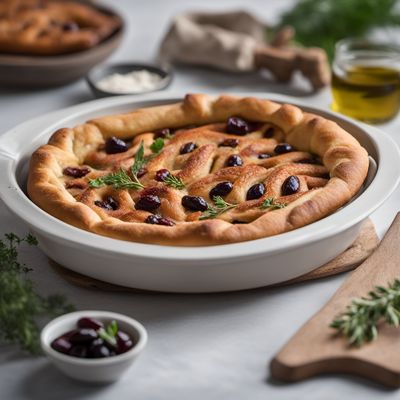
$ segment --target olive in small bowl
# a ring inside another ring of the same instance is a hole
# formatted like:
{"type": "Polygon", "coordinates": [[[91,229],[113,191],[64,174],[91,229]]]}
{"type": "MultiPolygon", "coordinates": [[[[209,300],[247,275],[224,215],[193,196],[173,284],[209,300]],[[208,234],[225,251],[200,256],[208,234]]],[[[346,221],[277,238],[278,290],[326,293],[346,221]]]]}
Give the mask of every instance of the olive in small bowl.
{"type": "Polygon", "coordinates": [[[41,345],[45,354],[55,365],[59,369],[68,376],[78,380],[96,383],[112,382],[118,380],[143,350],[147,342],[147,333],[144,327],[137,321],[125,315],[102,311],[79,311],[63,315],[53,320],[42,329],[41,336],[41,345]]]}

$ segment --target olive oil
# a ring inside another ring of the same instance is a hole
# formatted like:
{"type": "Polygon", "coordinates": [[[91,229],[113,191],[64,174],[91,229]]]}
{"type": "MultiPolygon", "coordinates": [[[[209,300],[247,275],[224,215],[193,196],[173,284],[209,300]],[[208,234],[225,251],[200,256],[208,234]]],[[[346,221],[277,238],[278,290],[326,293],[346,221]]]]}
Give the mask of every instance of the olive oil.
{"type": "Polygon", "coordinates": [[[332,109],[336,111],[357,119],[372,123],[381,123],[392,119],[397,113],[400,107],[400,71],[391,67],[351,65],[346,67],[346,69],[333,68],[332,85],[332,92],[333,98],[332,109]]]}

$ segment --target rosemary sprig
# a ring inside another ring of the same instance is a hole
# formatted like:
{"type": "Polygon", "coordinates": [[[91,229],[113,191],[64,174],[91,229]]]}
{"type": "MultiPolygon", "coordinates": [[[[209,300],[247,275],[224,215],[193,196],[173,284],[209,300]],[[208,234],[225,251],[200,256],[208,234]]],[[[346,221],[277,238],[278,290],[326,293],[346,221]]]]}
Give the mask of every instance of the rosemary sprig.
{"type": "Polygon", "coordinates": [[[182,180],[178,177],[173,175],[170,173],[164,180],[163,182],[168,186],[173,187],[179,190],[181,190],[185,189],[185,185],[182,180]]]}
{"type": "Polygon", "coordinates": [[[397,279],[386,287],[378,286],[365,297],[354,299],[344,312],[337,316],[337,317],[329,326],[335,329],[341,334],[348,338],[349,344],[360,346],[366,342],[374,341],[378,335],[377,325],[382,320],[391,325],[398,327],[400,323],[400,280],[397,279]]]}
{"type": "Polygon", "coordinates": [[[139,190],[144,188],[144,186],[139,180],[137,175],[141,169],[145,166],[145,164],[162,151],[164,147],[164,141],[162,138],[158,138],[149,146],[153,153],[153,154],[144,158],[144,145],[142,141],[137,152],[136,153],[134,162],[130,169],[131,176],[125,171],[121,169],[118,171],[95,179],[89,180],[89,186],[93,188],[98,188],[104,186],[112,186],[116,189],[128,189],[139,190]]]}
{"type": "Polygon", "coordinates": [[[227,202],[220,196],[214,196],[213,199],[215,206],[216,207],[213,207],[209,205],[207,210],[203,212],[202,216],[199,218],[200,220],[216,218],[216,217],[225,212],[236,207],[238,205],[236,204],[232,204],[227,202]]]}
{"type": "Polygon", "coordinates": [[[207,206],[208,206],[207,210],[203,212],[201,216],[200,215],[199,220],[202,220],[216,218],[218,215],[219,214],[217,209],[213,207],[208,204],[207,206]]]}
{"type": "MultiPolygon", "coordinates": [[[[227,203],[222,197],[218,196],[213,196],[213,200],[215,204],[215,207],[208,205],[208,208],[202,215],[199,219],[202,220],[206,219],[215,218],[221,214],[233,208],[237,207],[237,204],[227,203]]],[[[274,198],[270,197],[265,199],[262,205],[261,204],[261,208],[265,209],[267,208],[272,210],[284,208],[288,204],[276,202],[274,198]]]]}
{"type": "Polygon", "coordinates": [[[137,176],[138,173],[143,167],[147,161],[144,156],[144,146],[142,141],[138,150],[136,153],[134,162],[130,169],[132,177],[128,175],[128,173],[122,169],[118,171],[89,181],[89,186],[93,188],[98,188],[104,186],[112,186],[116,189],[132,189],[136,190],[143,189],[144,185],[140,182],[137,176]]]}
{"type": "Polygon", "coordinates": [[[42,296],[35,289],[34,283],[29,279],[27,275],[32,269],[19,261],[18,256],[19,247],[24,243],[31,245],[37,245],[37,239],[31,235],[21,238],[12,233],[8,233],[0,242],[0,343],[17,344],[23,349],[33,354],[40,354],[39,336],[40,332],[37,321],[44,317],[51,318],[64,313],[75,310],[73,306],[68,304],[63,296],[59,295],[42,296]]]}
{"type": "Polygon", "coordinates": [[[144,187],[137,178],[135,175],[133,180],[124,170],[121,169],[118,171],[105,176],[90,180],[89,183],[90,187],[94,188],[98,188],[107,185],[112,186],[116,189],[132,189],[136,190],[143,189],[144,187]]]}
{"type": "Polygon", "coordinates": [[[135,155],[135,159],[133,164],[131,167],[131,173],[133,177],[136,177],[137,182],[138,180],[136,176],[139,171],[139,170],[143,168],[147,161],[146,160],[144,156],[144,147],[143,140],[140,144],[139,148],[135,155]]]}
{"type": "Polygon", "coordinates": [[[287,206],[287,204],[283,203],[276,202],[276,201],[273,197],[269,197],[265,199],[260,208],[273,210],[276,209],[281,209],[287,206]]]}

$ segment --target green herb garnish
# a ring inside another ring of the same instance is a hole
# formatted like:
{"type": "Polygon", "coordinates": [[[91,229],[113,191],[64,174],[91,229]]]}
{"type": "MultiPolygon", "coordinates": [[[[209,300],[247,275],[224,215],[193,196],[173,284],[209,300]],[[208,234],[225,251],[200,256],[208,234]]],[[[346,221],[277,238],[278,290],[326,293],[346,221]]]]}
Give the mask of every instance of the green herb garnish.
{"type": "Polygon", "coordinates": [[[144,146],[142,141],[138,150],[136,153],[134,163],[130,169],[132,177],[125,171],[121,169],[118,171],[105,176],[90,180],[88,185],[93,188],[98,188],[106,185],[108,186],[112,186],[117,189],[132,189],[136,190],[143,189],[144,187],[139,180],[137,176],[138,172],[142,169],[146,162],[147,162],[144,156],[144,146]]]}
{"type": "Polygon", "coordinates": [[[185,185],[182,180],[178,177],[173,175],[170,173],[164,180],[163,182],[168,186],[173,187],[179,190],[181,190],[185,189],[185,185]]]}
{"type": "Polygon", "coordinates": [[[163,139],[162,138],[158,138],[153,141],[153,142],[150,146],[151,151],[156,154],[160,153],[164,147],[165,144],[163,139]]]}
{"type": "Polygon", "coordinates": [[[52,295],[45,297],[39,294],[35,290],[34,283],[26,276],[32,270],[18,260],[18,251],[21,244],[26,243],[29,245],[37,245],[37,239],[31,235],[28,235],[24,238],[20,238],[16,235],[12,233],[8,233],[3,240],[0,240],[0,343],[18,344],[22,349],[34,354],[40,354],[40,348],[39,340],[40,332],[37,322],[37,318],[49,317],[51,318],[74,310],[73,306],[68,304],[63,296],[59,295],[52,295]]]}
{"type": "Polygon", "coordinates": [[[114,319],[107,327],[107,332],[111,335],[115,337],[118,331],[118,325],[116,321],[114,319]]]}
{"type": "Polygon", "coordinates": [[[105,185],[112,186],[116,189],[132,189],[137,190],[145,187],[138,181],[137,176],[135,180],[130,177],[125,171],[121,169],[117,172],[101,177],[94,179],[89,182],[90,187],[97,188],[101,187],[105,185]]]}
{"type": "Polygon", "coordinates": [[[388,324],[398,327],[400,322],[400,280],[397,279],[386,287],[378,286],[365,297],[354,299],[344,312],[339,315],[329,326],[337,330],[341,334],[348,338],[349,343],[360,346],[366,342],[374,341],[378,335],[377,325],[382,320],[388,324]]]}
{"type": "Polygon", "coordinates": [[[163,138],[156,138],[150,146],[150,150],[151,150],[153,154],[149,155],[143,159],[146,164],[148,162],[155,157],[161,152],[164,147],[165,143],[163,138]]]}
{"type": "Polygon", "coordinates": [[[203,212],[202,216],[199,218],[200,220],[216,218],[216,217],[225,212],[236,207],[237,207],[237,205],[226,202],[221,196],[215,196],[214,195],[213,200],[215,204],[215,208],[209,205],[207,210],[203,212]]]}
{"type": "Polygon", "coordinates": [[[144,186],[139,180],[137,176],[138,173],[145,165],[149,161],[163,149],[164,145],[164,140],[161,138],[157,138],[150,146],[150,148],[154,154],[144,157],[144,145],[142,141],[137,152],[136,153],[134,162],[130,170],[131,176],[125,171],[121,169],[118,171],[89,181],[89,186],[93,188],[98,188],[104,186],[112,186],[116,189],[128,189],[139,190],[144,188],[144,186]]]}
{"type": "Polygon", "coordinates": [[[260,208],[273,210],[275,209],[279,209],[283,208],[287,206],[287,204],[283,203],[276,202],[274,198],[273,197],[269,197],[265,199],[260,208]]]}
{"type": "MultiPolygon", "coordinates": [[[[168,186],[176,188],[176,189],[181,190],[185,189],[185,185],[181,179],[171,174],[169,174],[164,180],[163,182],[168,186]]],[[[161,152],[164,147],[165,143],[163,139],[164,138],[156,138],[150,146],[150,148],[154,154],[153,153],[153,157],[157,155],[161,152]]]]}
{"type": "Polygon", "coordinates": [[[143,140],[140,144],[139,148],[135,155],[135,158],[134,163],[131,167],[131,172],[132,176],[136,177],[136,176],[139,171],[139,170],[143,168],[147,161],[144,157],[144,147],[143,140]]]}
{"type": "Polygon", "coordinates": [[[114,319],[106,328],[100,328],[97,332],[99,337],[105,341],[113,346],[116,346],[117,344],[116,336],[118,332],[118,327],[117,323],[114,319]]]}

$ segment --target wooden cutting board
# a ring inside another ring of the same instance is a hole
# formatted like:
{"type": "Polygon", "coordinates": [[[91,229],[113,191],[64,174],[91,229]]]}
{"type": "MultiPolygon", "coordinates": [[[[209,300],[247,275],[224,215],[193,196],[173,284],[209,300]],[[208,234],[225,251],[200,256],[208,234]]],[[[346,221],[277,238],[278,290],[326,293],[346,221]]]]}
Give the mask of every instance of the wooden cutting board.
{"type": "MultiPolygon", "coordinates": [[[[314,270],[306,274],[286,282],[280,283],[273,286],[280,286],[318,279],[341,273],[354,269],[359,265],[375,250],[379,243],[379,239],[377,235],[372,221],[368,219],[361,228],[359,235],[353,244],[345,251],[334,259],[314,270]]],[[[50,259],[50,264],[55,271],[65,280],[74,285],[86,288],[105,291],[126,292],[143,292],[143,290],[116,285],[98,280],[78,273],[68,269],[58,264],[50,259]]]]}
{"type": "Polygon", "coordinates": [[[348,373],[365,377],[391,387],[400,387],[400,328],[389,327],[385,324],[379,327],[378,339],[359,348],[348,345],[346,339],[337,335],[335,330],[329,327],[332,320],[343,311],[353,298],[365,296],[377,285],[385,286],[396,278],[400,278],[400,212],[376,251],[349,276],[327,304],[298,331],[280,351],[271,362],[270,369],[272,377],[279,380],[290,382],[302,380],[318,374],[335,373],[348,373]]]}

